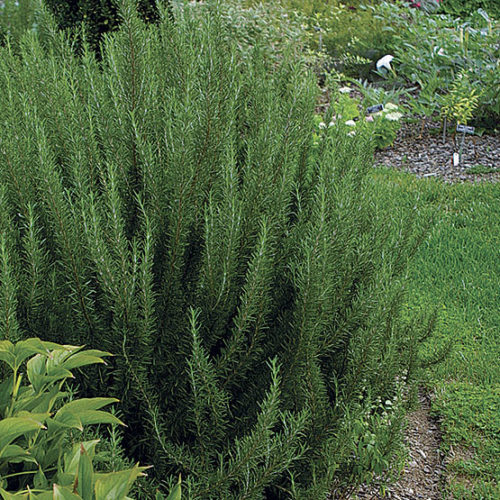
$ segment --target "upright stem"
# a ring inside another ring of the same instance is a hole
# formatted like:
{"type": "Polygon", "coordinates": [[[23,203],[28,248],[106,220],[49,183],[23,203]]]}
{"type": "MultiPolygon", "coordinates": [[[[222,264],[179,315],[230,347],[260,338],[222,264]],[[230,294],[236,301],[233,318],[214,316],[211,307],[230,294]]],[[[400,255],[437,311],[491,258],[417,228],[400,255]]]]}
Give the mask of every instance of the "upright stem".
{"type": "Polygon", "coordinates": [[[462,135],[461,144],[460,143],[459,154],[459,164],[463,163],[462,162],[462,154],[465,137],[465,130],[462,135]]]}

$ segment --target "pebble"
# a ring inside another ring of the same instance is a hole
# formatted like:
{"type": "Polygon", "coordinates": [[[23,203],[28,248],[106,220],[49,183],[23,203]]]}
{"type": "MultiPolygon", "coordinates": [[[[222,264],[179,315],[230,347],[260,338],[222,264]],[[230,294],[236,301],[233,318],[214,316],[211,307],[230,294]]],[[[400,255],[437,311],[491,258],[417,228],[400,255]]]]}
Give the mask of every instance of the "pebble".
{"type": "Polygon", "coordinates": [[[403,124],[393,145],[375,154],[375,163],[379,166],[387,166],[411,172],[420,177],[441,177],[447,182],[479,182],[485,180],[496,182],[500,180],[500,135],[486,135],[467,138],[464,144],[461,165],[453,166],[453,153],[458,152],[459,144],[458,137],[456,144],[450,135],[443,144],[442,134],[432,135],[428,131],[438,128],[439,124],[432,124],[422,138],[416,138],[415,127],[410,124],[403,124]],[[468,167],[480,165],[499,169],[497,172],[485,174],[471,174],[467,173],[468,167]]]}
{"type": "MultiPolygon", "coordinates": [[[[406,432],[406,441],[410,450],[409,454],[410,458],[401,476],[397,482],[386,487],[386,494],[384,498],[380,493],[380,489],[376,483],[362,486],[350,499],[369,500],[382,500],[386,498],[397,500],[440,500],[444,497],[441,491],[443,469],[442,462],[442,455],[438,452],[441,441],[439,427],[436,420],[430,416],[430,396],[420,393],[421,408],[408,416],[408,426],[406,432]]],[[[346,497],[332,497],[335,500],[346,497]]]]}

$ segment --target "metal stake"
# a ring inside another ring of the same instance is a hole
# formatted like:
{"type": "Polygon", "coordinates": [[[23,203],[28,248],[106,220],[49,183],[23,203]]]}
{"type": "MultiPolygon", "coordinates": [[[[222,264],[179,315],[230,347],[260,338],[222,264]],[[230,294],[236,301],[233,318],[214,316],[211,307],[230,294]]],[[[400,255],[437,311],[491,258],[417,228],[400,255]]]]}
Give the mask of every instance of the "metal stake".
{"type": "Polygon", "coordinates": [[[459,165],[461,165],[462,161],[462,153],[465,137],[465,130],[463,133],[461,142],[459,152],[459,165]]]}

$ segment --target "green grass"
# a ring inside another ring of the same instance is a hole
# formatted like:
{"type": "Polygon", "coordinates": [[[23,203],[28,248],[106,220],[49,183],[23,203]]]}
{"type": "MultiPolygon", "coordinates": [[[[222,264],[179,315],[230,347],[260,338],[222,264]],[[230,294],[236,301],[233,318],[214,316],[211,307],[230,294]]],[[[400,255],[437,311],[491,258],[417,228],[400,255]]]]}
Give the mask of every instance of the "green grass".
{"type": "Polygon", "coordinates": [[[379,170],[373,175],[393,201],[407,202],[417,194],[423,203],[423,210],[438,209],[438,221],[427,241],[423,244],[411,265],[408,307],[413,310],[439,309],[439,318],[434,336],[425,347],[427,353],[431,353],[442,348],[452,341],[454,346],[445,361],[431,369],[425,381],[436,394],[432,409],[435,414],[440,416],[444,433],[443,448],[450,456],[455,453],[448,468],[448,494],[456,498],[500,498],[500,341],[500,185],[491,183],[450,185],[431,179],[419,180],[410,175],[386,170],[379,170]]]}
{"type": "Polygon", "coordinates": [[[486,174],[500,172],[500,168],[483,165],[479,164],[471,167],[467,169],[467,173],[474,174],[486,174]]]}

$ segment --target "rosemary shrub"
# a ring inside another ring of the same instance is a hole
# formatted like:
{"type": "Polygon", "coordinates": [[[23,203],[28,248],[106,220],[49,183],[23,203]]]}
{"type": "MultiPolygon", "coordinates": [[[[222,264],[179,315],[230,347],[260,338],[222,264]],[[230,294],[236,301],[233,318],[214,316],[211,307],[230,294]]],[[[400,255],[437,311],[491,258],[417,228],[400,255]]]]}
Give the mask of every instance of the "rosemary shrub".
{"type": "Polygon", "coordinates": [[[116,395],[129,427],[124,446],[144,463],[153,463],[156,476],[173,486],[181,472],[184,492],[192,499],[325,498],[328,491],[366,480],[390,465],[398,451],[402,409],[397,404],[389,414],[375,403],[398,397],[401,377],[412,373],[418,362],[416,351],[420,330],[400,324],[406,263],[422,239],[424,222],[412,208],[396,207],[389,213],[371,188],[372,142],[360,129],[354,138],[340,125],[315,133],[314,119],[317,85],[300,60],[291,53],[278,62],[264,58],[258,42],[244,58],[231,40],[216,1],[189,8],[160,9],[158,26],[145,26],[136,13],[134,2],[126,0],[121,7],[121,29],[105,37],[100,60],[85,44],[79,57],[73,54],[71,40],[59,32],[48,12],[40,11],[38,33],[26,32],[17,51],[8,46],[0,48],[0,186],[0,339],[16,340],[37,335],[46,340],[90,346],[115,353],[112,371],[87,371],[79,378],[83,393],[116,395]]]}

